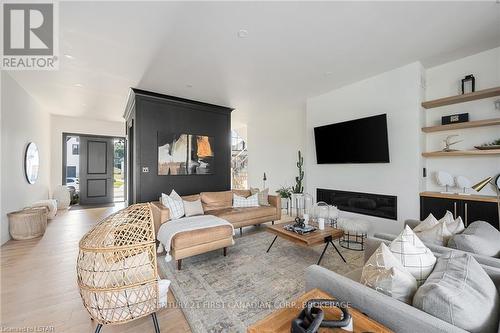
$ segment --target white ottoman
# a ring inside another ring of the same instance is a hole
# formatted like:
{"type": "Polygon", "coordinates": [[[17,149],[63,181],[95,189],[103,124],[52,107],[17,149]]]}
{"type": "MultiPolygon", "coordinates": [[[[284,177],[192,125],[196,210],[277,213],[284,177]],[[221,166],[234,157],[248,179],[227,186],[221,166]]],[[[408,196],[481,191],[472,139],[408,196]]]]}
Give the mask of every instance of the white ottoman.
{"type": "Polygon", "coordinates": [[[364,242],[367,236],[369,230],[370,224],[368,221],[360,219],[353,219],[339,218],[337,221],[337,228],[338,228],[344,231],[344,235],[339,241],[340,246],[349,249],[359,251],[364,251],[364,242]]]}

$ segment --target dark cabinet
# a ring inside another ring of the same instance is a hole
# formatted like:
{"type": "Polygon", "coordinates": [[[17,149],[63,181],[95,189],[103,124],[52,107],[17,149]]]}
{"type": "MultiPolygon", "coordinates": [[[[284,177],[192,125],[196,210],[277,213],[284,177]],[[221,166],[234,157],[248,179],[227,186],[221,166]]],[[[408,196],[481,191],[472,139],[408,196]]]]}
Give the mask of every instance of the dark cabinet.
{"type": "Polygon", "coordinates": [[[496,202],[488,198],[483,201],[479,200],[466,200],[467,198],[457,195],[446,195],[446,197],[441,197],[421,195],[420,200],[420,219],[423,220],[431,213],[439,220],[448,211],[452,212],[455,218],[459,216],[461,217],[466,227],[471,223],[478,220],[486,221],[499,230],[499,226],[498,207],[496,202]]]}

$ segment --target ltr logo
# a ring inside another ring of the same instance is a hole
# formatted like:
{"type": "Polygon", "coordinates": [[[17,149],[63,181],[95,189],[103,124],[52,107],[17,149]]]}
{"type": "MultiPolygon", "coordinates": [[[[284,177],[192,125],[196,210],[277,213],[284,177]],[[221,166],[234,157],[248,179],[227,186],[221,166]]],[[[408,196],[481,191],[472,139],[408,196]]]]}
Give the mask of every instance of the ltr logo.
{"type": "Polygon", "coordinates": [[[3,14],[4,29],[3,44],[4,56],[50,56],[54,55],[54,12],[52,3],[4,3],[3,14]]]}

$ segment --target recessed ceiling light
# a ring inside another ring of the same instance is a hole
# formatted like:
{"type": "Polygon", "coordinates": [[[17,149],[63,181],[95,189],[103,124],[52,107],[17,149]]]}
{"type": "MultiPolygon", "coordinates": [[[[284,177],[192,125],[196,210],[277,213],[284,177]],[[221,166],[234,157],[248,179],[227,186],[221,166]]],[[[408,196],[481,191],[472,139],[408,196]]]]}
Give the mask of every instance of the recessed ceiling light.
{"type": "Polygon", "coordinates": [[[83,85],[79,83],[73,85],[76,87],[83,87],[83,85]]]}
{"type": "Polygon", "coordinates": [[[71,60],[75,59],[72,55],[68,54],[64,54],[64,57],[68,58],[66,59],[71,59],[71,60]]]}
{"type": "Polygon", "coordinates": [[[186,86],[187,88],[191,88],[194,86],[191,84],[187,84],[186,86]]]}
{"type": "Polygon", "coordinates": [[[242,29],[238,31],[238,37],[241,38],[246,38],[248,35],[248,31],[243,29],[242,29]]]}

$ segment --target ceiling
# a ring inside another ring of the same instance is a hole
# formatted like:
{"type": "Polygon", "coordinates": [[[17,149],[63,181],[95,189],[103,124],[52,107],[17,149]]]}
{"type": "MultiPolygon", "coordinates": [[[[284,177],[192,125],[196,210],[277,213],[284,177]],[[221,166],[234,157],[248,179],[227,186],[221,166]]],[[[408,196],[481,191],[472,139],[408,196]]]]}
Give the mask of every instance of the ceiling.
{"type": "Polygon", "coordinates": [[[56,71],[12,71],[12,75],[38,102],[52,113],[71,116],[121,121],[129,88],[133,87],[233,107],[238,111],[233,114],[244,123],[251,113],[306,104],[306,99],[373,75],[416,61],[421,61],[424,66],[429,67],[495,47],[500,45],[500,3],[489,2],[183,2],[60,2],[60,69],[56,71]],[[238,38],[238,32],[243,29],[249,34],[244,38],[238,38]]]}

